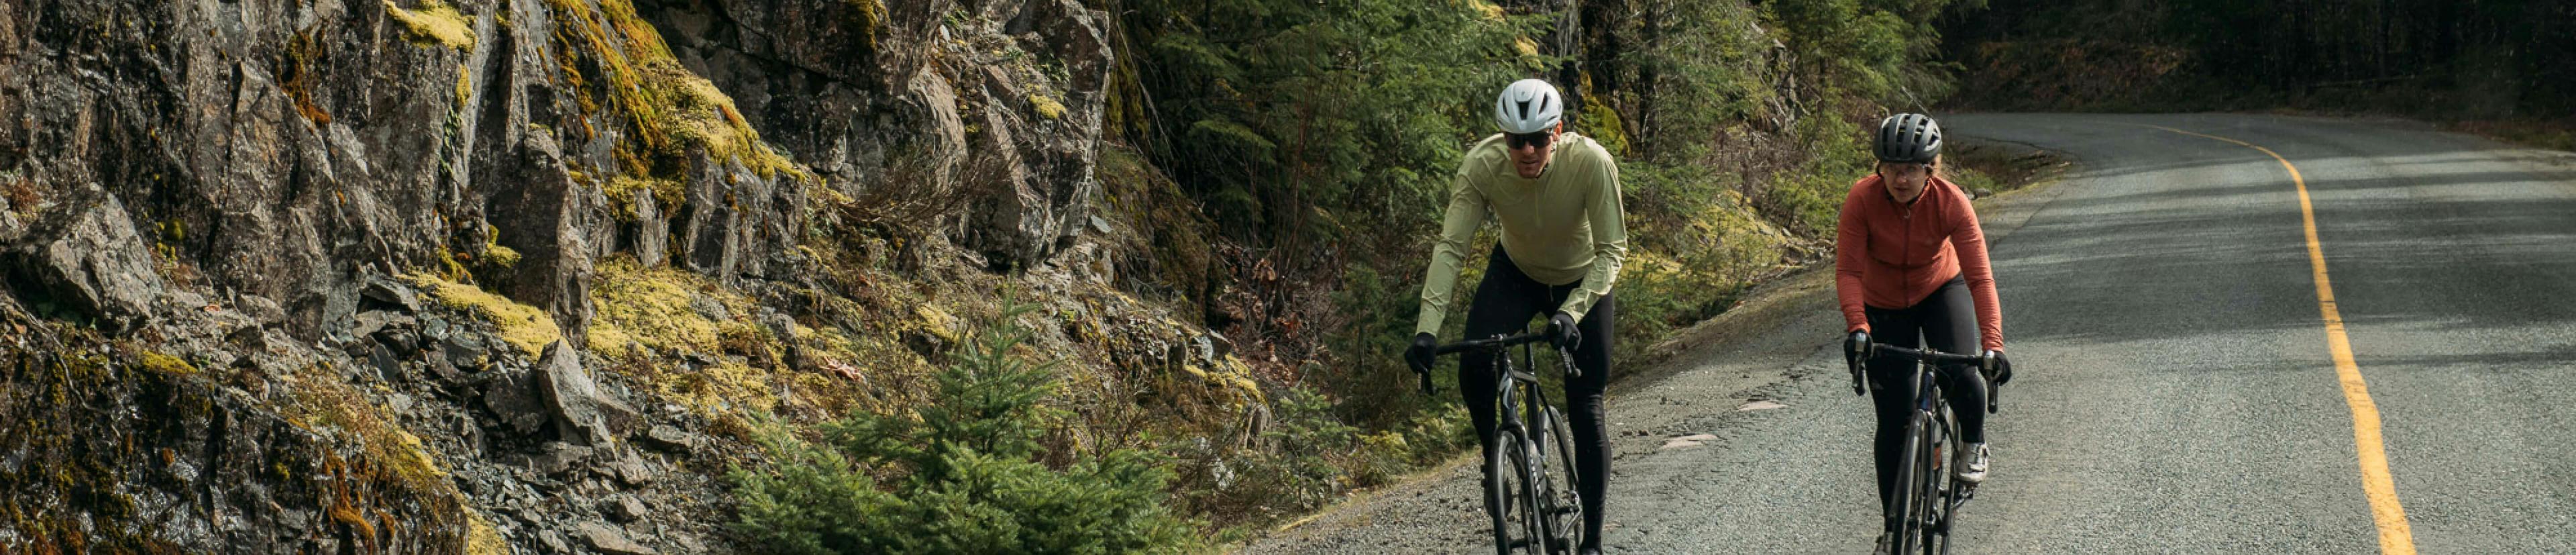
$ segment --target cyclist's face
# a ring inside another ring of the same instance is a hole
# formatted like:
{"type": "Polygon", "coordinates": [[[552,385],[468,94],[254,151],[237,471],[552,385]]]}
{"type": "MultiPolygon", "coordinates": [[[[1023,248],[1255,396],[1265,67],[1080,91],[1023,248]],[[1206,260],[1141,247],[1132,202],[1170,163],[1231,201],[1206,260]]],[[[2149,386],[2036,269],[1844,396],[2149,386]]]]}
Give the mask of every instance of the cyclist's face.
{"type": "Polygon", "coordinates": [[[1561,132],[1561,123],[1541,132],[1524,135],[1507,136],[1506,145],[1515,170],[1522,177],[1528,179],[1537,179],[1544,170],[1561,132]]]}
{"type": "Polygon", "coordinates": [[[1909,203],[1920,197],[1926,189],[1932,172],[1932,165],[1914,163],[1879,163],[1878,171],[1889,194],[1898,203],[1909,203]]]}

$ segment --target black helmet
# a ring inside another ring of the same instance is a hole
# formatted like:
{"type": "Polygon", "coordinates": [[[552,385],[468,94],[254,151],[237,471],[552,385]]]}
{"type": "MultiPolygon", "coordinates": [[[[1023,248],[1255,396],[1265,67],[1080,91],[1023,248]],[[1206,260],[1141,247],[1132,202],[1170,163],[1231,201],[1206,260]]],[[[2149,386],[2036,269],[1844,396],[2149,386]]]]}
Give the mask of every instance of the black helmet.
{"type": "Polygon", "coordinates": [[[1927,115],[1912,113],[1901,113],[1883,120],[1876,137],[1875,148],[1876,158],[1882,162],[1911,163],[1930,163],[1937,157],[1943,142],[1942,132],[1937,123],[1927,115]]]}

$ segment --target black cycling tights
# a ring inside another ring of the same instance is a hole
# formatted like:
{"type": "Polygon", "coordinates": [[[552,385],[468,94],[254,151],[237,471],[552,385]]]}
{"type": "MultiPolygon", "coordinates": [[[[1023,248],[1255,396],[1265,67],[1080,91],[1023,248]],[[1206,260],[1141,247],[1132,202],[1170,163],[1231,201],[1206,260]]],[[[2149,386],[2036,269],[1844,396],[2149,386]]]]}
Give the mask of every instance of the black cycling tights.
{"type": "MultiPolygon", "coordinates": [[[[1605,295],[1595,303],[1578,324],[1580,342],[1572,354],[1581,376],[1565,382],[1565,395],[1577,464],[1576,475],[1585,511],[1586,547],[1597,547],[1602,523],[1609,452],[1602,400],[1608,377],[1613,339],[1614,302],[1611,295],[1605,295]]],[[[1466,338],[1482,338],[1520,333],[1541,315],[1550,316],[1578,284],[1548,286],[1526,276],[1497,245],[1472,302],[1465,324],[1466,338]]],[[[1490,357],[1464,356],[1460,366],[1459,384],[1484,450],[1491,452],[1495,418],[1494,391],[1498,384],[1490,357]]]]}
{"type": "MultiPolygon", "coordinates": [[[[1875,342],[1916,349],[1927,339],[1934,349],[1949,353],[1966,354],[1979,353],[1980,340],[1971,297],[1963,278],[1954,278],[1914,306],[1903,309],[1864,308],[1875,342]]],[[[1880,499],[1888,499],[1898,478],[1895,474],[1907,424],[1915,404],[1911,390],[1907,389],[1913,369],[1912,359],[1882,355],[1869,361],[1870,380],[1879,386],[1872,392],[1877,420],[1875,451],[1880,499]]],[[[1960,425],[1962,438],[1969,443],[1982,442],[1986,389],[1981,375],[1971,365],[1943,365],[1939,369],[1949,376],[1951,386],[1945,389],[1960,425]]]]}

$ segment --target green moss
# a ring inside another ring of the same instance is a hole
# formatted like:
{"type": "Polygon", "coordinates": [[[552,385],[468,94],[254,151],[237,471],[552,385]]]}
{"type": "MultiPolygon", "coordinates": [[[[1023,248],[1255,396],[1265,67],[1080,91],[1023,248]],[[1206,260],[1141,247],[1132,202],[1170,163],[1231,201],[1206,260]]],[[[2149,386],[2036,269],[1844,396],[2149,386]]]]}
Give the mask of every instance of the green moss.
{"type": "Polygon", "coordinates": [[[1614,155],[1625,156],[1629,153],[1630,141],[1618,114],[1604,102],[1590,102],[1583,108],[1580,121],[1582,134],[1593,139],[1614,155]]]}
{"type": "Polygon", "coordinates": [[[469,269],[455,257],[454,253],[444,246],[437,249],[440,264],[436,278],[443,280],[458,282],[471,282],[473,277],[469,269]]]}
{"type": "Polygon", "coordinates": [[[693,309],[692,300],[699,295],[711,296],[738,314],[750,309],[750,301],[706,281],[697,274],[667,268],[645,269],[629,257],[611,258],[598,266],[591,297],[596,314],[586,333],[591,350],[606,356],[629,357],[640,347],[656,351],[715,353],[724,349],[725,338],[756,332],[756,326],[742,321],[725,322],[711,319],[693,309]]]}
{"type": "Polygon", "coordinates": [[[1029,99],[1035,111],[1040,115],[1051,120],[1061,119],[1065,111],[1065,107],[1055,99],[1039,94],[1033,93],[1029,95],[1029,99]]]}
{"type": "Polygon", "coordinates": [[[731,98],[705,79],[689,73],[674,61],[660,60],[648,65],[648,85],[656,90],[656,100],[664,103],[663,118],[659,123],[667,136],[677,141],[674,146],[696,146],[704,148],[713,159],[741,162],[765,178],[783,173],[800,176],[805,174],[795,164],[761,142],[759,135],[742,116],[731,98]]]}
{"type": "Polygon", "coordinates": [[[455,85],[455,107],[457,112],[461,113],[470,109],[469,102],[472,97],[473,85],[473,74],[471,66],[462,66],[455,85]]]}
{"type": "Polygon", "coordinates": [[[511,552],[488,518],[468,506],[465,510],[467,517],[467,526],[464,553],[468,555],[505,555],[511,552]]]}
{"type": "Polygon", "coordinates": [[[928,303],[922,303],[915,306],[915,315],[920,319],[919,323],[923,329],[945,341],[954,343],[964,339],[959,335],[961,323],[958,318],[936,306],[928,303]]]}
{"type": "MultiPolygon", "coordinates": [[[[559,76],[569,89],[586,92],[598,92],[612,99],[626,98],[640,87],[638,73],[626,52],[627,48],[609,35],[601,11],[585,0],[547,0],[555,24],[553,36],[558,47],[559,76]],[[583,61],[591,62],[596,71],[586,73],[580,69],[583,61]]],[[[593,94],[575,94],[575,98],[586,113],[596,113],[600,108],[593,94]]],[[[631,108],[644,110],[650,106],[631,108]]],[[[638,133],[650,132],[639,128],[638,133]]]]}
{"type": "Polygon", "coordinates": [[[521,255],[515,251],[516,250],[497,245],[488,245],[483,261],[494,266],[505,269],[514,267],[521,259],[521,255]]]}
{"type": "Polygon", "coordinates": [[[144,368],[157,372],[174,375],[192,375],[197,373],[198,369],[181,358],[157,351],[146,350],[141,353],[140,362],[144,368]]]}
{"type": "Polygon", "coordinates": [[[868,47],[867,52],[872,54],[876,51],[883,22],[886,18],[886,9],[881,0],[844,0],[844,4],[851,9],[849,17],[850,28],[862,34],[862,41],[868,47]]]}
{"type": "Polygon", "coordinates": [[[616,215],[623,221],[635,221],[641,216],[637,205],[641,199],[640,195],[650,195],[656,205],[666,214],[679,205],[685,197],[685,186],[677,179],[654,178],[619,175],[611,178],[601,190],[616,209],[616,215]]]}
{"type": "Polygon", "coordinates": [[[496,228],[486,224],[486,242],[483,249],[482,262],[489,268],[495,268],[505,270],[512,268],[521,260],[521,255],[513,249],[498,244],[497,240],[499,235],[496,228]]]}
{"type": "Polygon", "coordinates": [[[775,412],[779,398],[769,380],[771,373],[749,365],[727,362],[683,372],[660,372],[647,381],[659,398],[677,402],[703,417],[739,416],[775,412]]]}
{"type": "Polygon", "coordinates": [[[584,93],[575,95],[586,114],[607,111],[625,122],[630,132],[621,138],[615,152],[623,173],[648,178],[669,178],[684,174],[691,149],[700,149],[716,161],[739,163],[766,178],[783,173],[802,178],[811,175],[762,142],[727,94],[680,66],[652,26],[640,19],[626,0],[599,0],[595,6],[584,0],[547,0],[558,22],[554,38],[560,47],[561,77],[566,86],[584,93]],[[582,71],[586,60],[595,71],[582,71]]]}
{"type": "MultiPolygon", "coordinates": [[[[461,513],[465,511],[461,495],[446,472],[428,452],[423,442],[387,415],[364,394],[330,372],[327,366],[314,366],[294,372],[282,380],[293,402],[279,413],[291,422],[318,424],[353,436],[363,456],[348,460],[327,451],[312,479],[330,484],[328,515],[334,520],[364,532],[377,526],[398,527],[402,524],[380,508],[374,511],[372,517],[360,507],[379,504],[367,496],[383,496],[389,492],[364,485],[360,482],[384,481],[399,485],[411,494],[461,513]]],[[[292,466],[282,461],[274,468],[282,481],[294,474],[292,466]]],[[[449,513],[433,508],[427,512],[433,519],[449,513]]]]}
{"type": "Polygon", "coordinates": [[[447,307],[472,313],[487,320],[497,328],[504,341],[518,348],[529,357],[536,357],[546,346],[562,339],[562,333],[556,322],[541,309],[486,292],[474,286],[462,284],[426,274],[417,273],[404,276],[414,284],[427,290],[447,307]]]}
{"type": "Polygon", "coordinates": [[[408,36],[418,44],[439,44],[462,51],[472,51],[476,43],[476,38],[467,19],[453,8],[439,0],[423,0],[417,10],[403,10],[391,0],[382,0],[387,13],[405,26],[408,36]]]}

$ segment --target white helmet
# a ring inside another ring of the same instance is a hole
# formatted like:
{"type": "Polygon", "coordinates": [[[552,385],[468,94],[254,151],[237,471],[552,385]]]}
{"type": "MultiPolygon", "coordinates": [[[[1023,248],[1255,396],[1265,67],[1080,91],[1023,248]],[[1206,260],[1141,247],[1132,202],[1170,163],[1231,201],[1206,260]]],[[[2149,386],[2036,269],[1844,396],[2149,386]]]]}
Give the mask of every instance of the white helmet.
{"type": "Polygon", "coordinates": [[[1504,132],[1518,134],[1536,133],[1548,130],[1560,121],[1564,102],[1557,89],[1545,81],[1537,79],[1524,79],[1510,84],[1498,98],[1495,114],[1496,121],[1504,132]]]}

